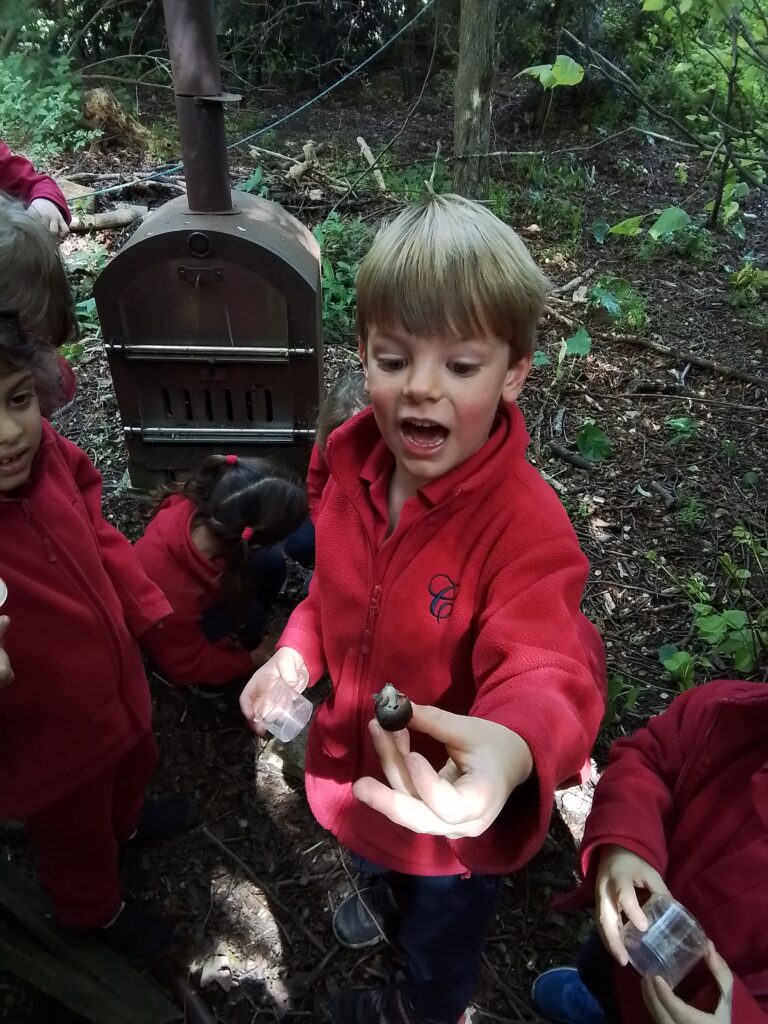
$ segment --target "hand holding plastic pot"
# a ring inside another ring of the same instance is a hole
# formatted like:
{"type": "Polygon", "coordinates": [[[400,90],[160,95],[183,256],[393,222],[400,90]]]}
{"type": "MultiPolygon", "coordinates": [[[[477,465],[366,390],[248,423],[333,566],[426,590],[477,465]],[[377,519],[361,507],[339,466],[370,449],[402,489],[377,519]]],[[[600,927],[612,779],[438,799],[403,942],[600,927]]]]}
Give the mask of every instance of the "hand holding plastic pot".
{"type": "Polygon", "coordinates": [[[701,927],[689,911],[669,895],[662,893],[656,893],[650,897],[642,907],[648,926],[646,930],[642,930],[629,920],[621,929],[621,938],[632,966],[644,977],[661,977],[673,989],[708,952],[709,942],[701,927]]]}
{"type": "Polygon", "coordinates": [[[300,654],[288,647],[281,649],[254,673],[240,696],[241,709],[254,732],[263,736],[267,731],[283,742],[288,742],[296,737],[308,724],[312,713],[312,704],[302,694],[309,681],[308,672],[300,654]]]}

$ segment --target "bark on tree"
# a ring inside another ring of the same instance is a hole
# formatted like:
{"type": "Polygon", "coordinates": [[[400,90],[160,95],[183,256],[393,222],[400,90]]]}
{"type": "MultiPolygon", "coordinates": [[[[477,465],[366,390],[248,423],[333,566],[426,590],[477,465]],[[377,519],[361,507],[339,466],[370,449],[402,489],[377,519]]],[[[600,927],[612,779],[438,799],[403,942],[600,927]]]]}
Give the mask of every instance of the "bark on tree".
{"type": "Polygon", "coordinates": [[[473,198],[488,198],[488,160],[482,154],[489,152],[492,91],[496,68],[496,50],[495,31],[498,6],[498,0],[461,0],[458,64],[454,90],[454,167],[453,184],[455,192],[473,198]]]}

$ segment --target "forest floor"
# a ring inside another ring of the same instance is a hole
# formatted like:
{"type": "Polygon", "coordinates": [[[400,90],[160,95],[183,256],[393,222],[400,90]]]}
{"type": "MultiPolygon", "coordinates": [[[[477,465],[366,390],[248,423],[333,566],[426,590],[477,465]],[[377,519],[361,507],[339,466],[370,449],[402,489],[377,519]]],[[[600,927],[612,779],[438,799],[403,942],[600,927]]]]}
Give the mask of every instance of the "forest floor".
{"type": "MultiPolygon", "coordinates": [[[[705,164],[630,129],[602,129],[586,110],[556,110],[543,131],[528,132],[518,97],[502,91],[495,106],[493,149],[546,151],[548,159],[498,158],[492,165],[495,207],[522,235],[556,287],[538,341],[550,363],[534,368],[521,400],[531,436],[530,458],[557,488],[592,564],[584,608],[603,632],[608,653],[612,700],[595,756],[602,765],[610,738],[633,731],[671,701],[680,686],[660,666],[658,648],[670,644],[694,653],[696,683],[735,672],[727,657],[704,643],[694,627],[694,602],[710,603],[719,611],[767,608],[768,594],[759,545],[767,545],[768,309],[764,292],[740,296],[728,280],[746,258],[765,268],[768,255],[766,198],[752,195],[742,202],[746,241],[725,230],[693,235],[687,255],[671,244],[650,245],[646,237],[600,236],[601,226],[646,213],[645,228],[668,206],[700,211],[712,192],[705,164]],[[610,455],[581,467],[572,463],[585,421],[593,421],[610,442],[610,455]],[[584,325],[592,340],[589,353],[557,359],[561,343],[584,325]],[[722,565],[725,555],[753,574],[738,590],[722,565]],[[594,286],[609,294],[607,310],[584,299],[594,286]],[[723,364],[723,373],[701,365],[701,360],[723,364]]],[[[223,1024],[320,1019],[318,1003],[339,985],[382,983],[400,963],[390,947],[353,953],[338,948],[329,930],[332,908],[351,883],[336,841],[316,825],[306,805],[301,782],[301,752],[256,740],[245,730],[234,700],[209,702],[170,688],[152,674],[160,764],[153,789],[195,794],[204,823],[190,834],[125,860],[126,886],[131,895],[179,919],[187,939],[178,962],[197,985],[205,974],[204,998],[223,1024]]],[[[478,1021],[535,1021],[528,990],[537,972],[571,960],[591,924],[586,912],[564,915],[551,906],[554,897],[574,886],[576,858],[572,831],[557,814],[544,849],[527,868],[505,881],[477,995],[478,1021]]],[[[265,165],[263,185],[311,228],[323,220],[340,195],[328,184],[361,171],[357,134],[376,152],[400,130],[409,110],[393,84],[380,83],[327,100],[269,137],[266,148],[298,157],[308,137],[323,145],[318,169],[292,183],[265,165]]],[[[148,506],[122,487],[126,458],[109,373],[99,342],[86,338],[77,359],[79,395],[57,418],[59,429],[89,452],[105,475],[105,512],[133,538],[141,531],[148,506]]],[[[339,206],[373,224],[430,172],[438,141],[450,152],[451,103],[427,93],[394,146],[390,196],[359,189],[339,206]]],[[[60,1024],[73,1019],[1,980],[0,1019],[60,1024]]],[[[127,176],[148,168],[118,150],[72,162],[66,171],[119,171],[127,176]]],[[[326,380],[357,359],[352,338],[326,345],[326,380]]],[[[80,236],[64,244],[66,259],[86,265],[93,238],[80,236]]],[[[12,860],[32,870],[34,860],[22,837],[3,843],[12,860]]],[[[237,181],[253,175],[254,159],[239,151],[231,165],[237,181]]],[[[298,593],[294,577],[276,616],[287,615],[298,593]]],[[[746,677],[764,682],[768,666],[763,653],[746,677]]],[[[262,111],[271,119],[292,108],[293,97],[262,111]]],[[[125,237],[104,233],[97,240],[111,253],[125,237]]],[[[563,815],[574,832],[577,825],[572,794],[563,815]]]]}

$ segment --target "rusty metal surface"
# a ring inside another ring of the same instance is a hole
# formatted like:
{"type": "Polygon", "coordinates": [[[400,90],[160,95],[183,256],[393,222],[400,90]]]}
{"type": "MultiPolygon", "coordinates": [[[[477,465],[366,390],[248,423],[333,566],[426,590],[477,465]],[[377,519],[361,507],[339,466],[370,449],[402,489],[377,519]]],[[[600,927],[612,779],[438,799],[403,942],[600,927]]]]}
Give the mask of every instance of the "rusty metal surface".
{"type": "Polygon", "coordinates": [[[222,93],[218,56],[215,21],[212,0],[163,0],[163,5],[174,87],[177,96],[212,96],[222,93]]]}
{"type": "Polygon", "coordinates": [[[187,190],[186,197],[190,211],[204,213],[226,213],[232,209],[231,194],[231,183],[228,167],[224,120],[222,107],[215,103],[191,97],[177,95],[175,100],[180,132],[182,154],[187,190]]]}
{"type": "Polygon", "coordinates": [[[136,487],[152,486],[169,476],[183,474],[212,450],[275,456],[304,470],[322,381],[322,348],[320,328],[320,253],[315,239],[303,225],[276,204],[244,193],[233,193],[234,209],[232,216],[191,215],[182,196],[154,211],[97,279],[94,291],[128,447],[131,478],[136,487]]]}

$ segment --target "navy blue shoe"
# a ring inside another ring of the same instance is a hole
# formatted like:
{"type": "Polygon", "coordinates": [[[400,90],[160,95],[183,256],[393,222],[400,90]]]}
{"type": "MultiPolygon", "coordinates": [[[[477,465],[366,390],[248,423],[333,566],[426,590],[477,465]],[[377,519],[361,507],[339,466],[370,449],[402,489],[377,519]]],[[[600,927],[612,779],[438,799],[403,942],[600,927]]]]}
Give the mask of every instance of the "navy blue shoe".
{"type": "Polygon", "coordinates": [[[191,830],[197,824],[198,818],[197,806],[193,800],[180,794],[175,794],[146,799],[141,810],[136,831],[129,841],[130,843],[158,842],[178,836],[191,830]]]}
{"type": "Polygon", "coordinates": [[[606,1018],[603,1009],[584,984],[575,966],[549,969],[538,976],[532,985],[532,1000],[534,1007],[540,1015],[559,1024],[605,1024],[606,1018]]]}

